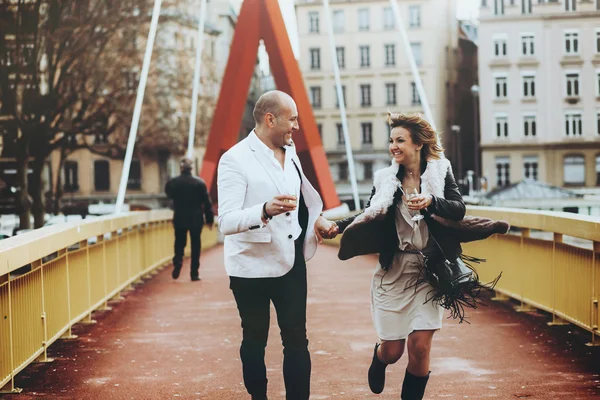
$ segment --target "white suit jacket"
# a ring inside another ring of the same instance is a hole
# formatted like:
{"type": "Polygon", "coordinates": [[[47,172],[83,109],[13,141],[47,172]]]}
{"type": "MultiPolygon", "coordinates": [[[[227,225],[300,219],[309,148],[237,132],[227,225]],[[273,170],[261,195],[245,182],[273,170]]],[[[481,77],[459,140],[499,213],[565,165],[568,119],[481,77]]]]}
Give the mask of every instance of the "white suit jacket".
{"type": "MultiPolygon", "coordinates": [[[[292,236],[293,232],[292,217],[281,214],[274,217],[266,226],[261,220],[263,204],[277,195],[290,194],[286,184],[274,173],[272,163],[258,148],[260,139],[252,132],[247,137],[222,155],[218,167],[218,218],[220,231],[225,235],[224,248],[224,265],[229,276],[249,278],[278,277],[285,275],[293,267],[295,256],[295,244],[292,236]]],[[[286,152],[291,152],[291,157],[300,171],[302,180],[301,192],[309,213],[308,223],[304,246],[305,262],[314,256],[318,244],[314,229],[314,225],[322,210],[323,204],[319,194],[310,183],[304,174],[294,147],[286,147],[286,152]]]]}

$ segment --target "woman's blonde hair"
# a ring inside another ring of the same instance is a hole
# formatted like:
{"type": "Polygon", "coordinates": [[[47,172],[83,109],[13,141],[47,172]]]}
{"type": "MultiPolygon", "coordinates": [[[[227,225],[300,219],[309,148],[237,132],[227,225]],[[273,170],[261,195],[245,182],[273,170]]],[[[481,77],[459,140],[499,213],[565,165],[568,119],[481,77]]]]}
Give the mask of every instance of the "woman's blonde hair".
{"type": "Polygon", "coordinates": [[[420,113],[409,113],[405,114],[401,113],[394,113],[388,112],[388,123],[391,129],[398,127],[402,127],[406,129],[410,132],[412,141],[418,145],[423,145],[421,151],[421,155],[424,160],[434,159],[438,159],[442,158],[443,147],[438,142],[438,134],[420,113]]]}

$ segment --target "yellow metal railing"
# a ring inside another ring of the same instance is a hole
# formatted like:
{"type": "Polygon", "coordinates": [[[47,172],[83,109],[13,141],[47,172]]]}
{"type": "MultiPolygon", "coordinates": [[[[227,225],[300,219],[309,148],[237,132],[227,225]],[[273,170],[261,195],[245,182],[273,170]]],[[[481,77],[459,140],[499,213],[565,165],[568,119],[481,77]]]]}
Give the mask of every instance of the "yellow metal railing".
{"type": "Polygon", "coordinates": [[[487,240],[465,244],[463,247],[466,254],[486,259],[488,261],[477,269],[482,280],[490,280],[502,271],[502,277],[496,288],[496,292],[522,302],[518,310],[526,310],[532,307],[549,312],[553,317],[552,324],[572,323],[592,333],[591,345],[598,344],[600,312],[598,302],[600,294],[600,218],[568,213],[480,207],[469,207],[468,214],[475,215],[508,221],[519,234],[497,235],[487,240]]]}
{"type": "MultiPolygon", "coordinates": [[[[71,326],[81,321],[92,322],[91,315],[94,310],[107,308],[107,302],[145,276],[149,276],[158,268],[171,262],[173,245],[172,212],[167,210],[135,212],[88,221],[81,221],[43,228],[23,235],[0,241],[0,392],[15,392],[14,376],[33,361],[48,361],[47,349],[56,339],[72,337],[71,326]]],[[[202,247],[207,248],[217,244],[216,229],[203,231],[202,247]]]]}
{"type": "MultiPolygon", "coordinates": [[[[552,324],[561,324],[567,321],[591,332],[592,336],[591,344],[599,345],[599,331],[600,311],[598,302],[600,295],[600,218],[567,213],[483,207],[469,207],[467,214],[509,221],[515,233],[505,235],[496,235],[486,240],[463,244],[463,253],[488,260],[477,268],[482,281],[491,281],[502,271],[502,277],[496,287],[497,298],[510,297],[522,302],[519,311],[535,308],[551,313],[553,317],[552,324]]],[[[339,237],[325,242],[331,245],[339,246],[339,237]]]]}

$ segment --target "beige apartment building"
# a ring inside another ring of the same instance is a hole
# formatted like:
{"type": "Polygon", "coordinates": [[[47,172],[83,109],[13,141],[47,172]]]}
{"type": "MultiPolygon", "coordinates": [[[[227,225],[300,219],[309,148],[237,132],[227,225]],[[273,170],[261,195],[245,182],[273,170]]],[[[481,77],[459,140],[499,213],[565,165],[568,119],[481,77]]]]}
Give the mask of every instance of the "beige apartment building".
{"type": "Polygon", "coordinates": [[[479,66],[482,166],[483,176],[487,177],[492,188],[500,187],[526,179],[534,179],[557,186],[584,188],[589,193],[592,187],[600,186],[600,0],[481,0],[479,35],[479,66]]]}
{"type": "MultiPolygon", "coordinates": [[[[336,48],[336,55],[340,69],[347,113],[350,139],[353,152],[361,202],[366,201],[371,191],[373,172],[390,164],[388,145],[389,131],[386,121],[386,112],[423,112],[390,3],[382,0],[332,0],[330,4],[336,48]]],[[[341,117],[338,105],[330,50],[322,1],[297,0],[296,7],[300,47],[300,65],[340,199],[353,206],[347,159],[345,151],[341,117]]],[[[398,0],[400,11],[438,130],[446,131],[448,126],[446,105],[448,81],[452,63],[452,50],[456,47],[457,37],[456,0],[398,0]]]]}

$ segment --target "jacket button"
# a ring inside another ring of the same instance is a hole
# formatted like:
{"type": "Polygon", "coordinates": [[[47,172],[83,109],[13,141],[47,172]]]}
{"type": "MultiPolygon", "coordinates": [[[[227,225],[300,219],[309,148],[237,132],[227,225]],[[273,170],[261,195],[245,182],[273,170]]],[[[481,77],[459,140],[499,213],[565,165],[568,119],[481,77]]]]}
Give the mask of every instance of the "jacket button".
{"type": "Polygon", "coordinates": [[[289,236],[288,234],[288,238],[291,239],[294,237],[290,234],[289,236]]]}
{"type": "Polygon", "coordinates": [[[290,212],[286,212],[286,216],[290,216],[290,212]]]}

